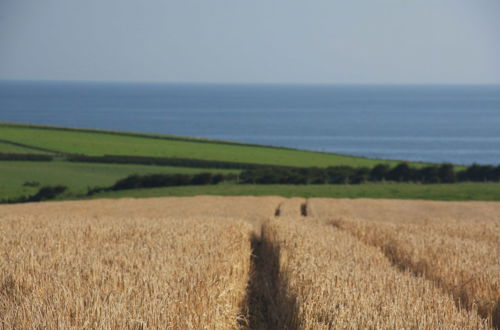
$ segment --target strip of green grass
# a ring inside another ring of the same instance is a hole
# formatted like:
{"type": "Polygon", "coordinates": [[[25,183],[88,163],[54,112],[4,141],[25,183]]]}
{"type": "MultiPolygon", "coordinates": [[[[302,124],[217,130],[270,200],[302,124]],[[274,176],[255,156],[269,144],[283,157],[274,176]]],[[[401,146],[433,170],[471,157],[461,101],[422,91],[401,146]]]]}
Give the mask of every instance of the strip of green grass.
{"type": "Polygon", "coordinates": [[[470,200],[487,201],[500,201],[500,183],[477,183],[443,184],[426,185],[402,183],[369,183],[371,184],[351,185],[249,185],[223,184],[213,186],[193,186],[162,188],[129,190],[100,193],[91,198],[114,198],[133,197],[137,198],[156,197],[179,196],[214,195],[227,196],[267,196],[274,195],[286,197],[301,197],[310,198],[314,197],[337,198],[374,198],[397,199],[439,200],[450,201],[466,201],[470,200]]]}
{"type": "Polygon", "coordinates": [[[118,180],[132,174],[166,174],[179,173],[190,174],[203,172],[222,173],[235,173],[239,171],[231,170],[221,170],[159,166],[103,164],[87,163],[77,163],[56,161],[50,162],[8,161],[0,161],[0,199],[5,198],[14,198],[35,193],[40,187],[26,187],[22,185],[26,182],[36,181],[42,185],[56,185],[60,184],[69,187],[68,194],[73,195],[77,195],[86,193],[88,187],[103,186],[109,186],[113,184],[118,180]]]}
{"type": "Polygon", "coordinates": [[[46,154],[46,152],[41,151],[19,146],[13,145],[8,143],[4,143],[0,141],[0,153],[4,153],[23,154],[46,154]]]}
{"type": "Polygon", "coordinates": [[[396,164],[398,161],[387,161],[358,157],[290,149],[242,144],[220,141],[200,140],[162,135],[143,135],[124,132],[113,132],[41,127],[30,125],[0,123],[0,135],[2,139],[32,146],[38,148],[44,148],[64,153],[92,155],[103,155],[108,154],[119,155],[184,158],[275,165],[310,167],[314,166],[323,167],[338,165],[361,166],[371,166],[381,163],[396,164]]]}

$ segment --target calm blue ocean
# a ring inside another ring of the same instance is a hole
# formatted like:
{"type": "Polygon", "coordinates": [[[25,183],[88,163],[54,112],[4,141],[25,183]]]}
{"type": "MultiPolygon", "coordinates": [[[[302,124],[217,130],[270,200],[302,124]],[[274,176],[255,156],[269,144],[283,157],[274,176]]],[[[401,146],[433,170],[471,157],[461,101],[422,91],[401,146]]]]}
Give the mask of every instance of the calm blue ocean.
{"type": "Polygon", "coordinates": [[[346,86],[254,85],[138,84],[16,82],[0,82],[0,120],[77,127],[160,133],[221,139],[380,158],[438,162],[500,164],[500,86],[346,86]]]}

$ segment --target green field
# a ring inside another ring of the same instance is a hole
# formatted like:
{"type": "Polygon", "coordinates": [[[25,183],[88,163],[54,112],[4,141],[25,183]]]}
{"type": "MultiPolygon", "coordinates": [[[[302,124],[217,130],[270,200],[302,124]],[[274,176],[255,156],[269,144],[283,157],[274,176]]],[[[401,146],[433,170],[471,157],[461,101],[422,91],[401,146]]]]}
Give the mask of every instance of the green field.
{"type": "Polygon", "coordinates": [[[110,186],[118,180],[132,174],[154,174],[161,173],[166,174],[179,173],[190,174],[202,172],[223,173],[234,172],[234,171],[210,169],[187,168],[160,166],[134,165],[98,164],[90,163],[77,163],[56,161],[50,162],[6,161],[0,161],[0,199],[5,198],[14,198],[19,196],[33,194],[40,188],[23,186],[24,183],[34,181],[39,182],[41,186],[46,185],[56,185],[61,184],[69,187],[68,195],[78,195],[86,193],[88,187],[105,186],[110,186]]]}
{"type": "MultiPolygon", "coordinates": [[[[145,135],[123,132],[114,132],[79,130],[55,128],[47,128],[42,126],[14,125],[6,123],[0,123],[0,139],[18,143],[38,148],[48,149],[63,153],[94,155],[121,155],[182,158],[261,164],[307,167],[324,167],[338,165],[363,166],[371,166],[381,163],[397,164],[397,161],[384,161],[373,159],[299,150],[242,144],[219,141],[183,138],[161,135],[145,135]]],[[[4,152],[1,148],[0,152],[4,152]]]]}
{"type": "MultiPolygon", "coordinates": [[[[0,140],[0,153],[6,153],[25,154],[27,153],[32,154],[43,154],[47,153],[45,152],[24,147],[2,142],[0,140]]],[[[1,127],[0,130],[1,132],[1,127]]]]}
{"type": "Polygon", "coordinates": [[[108,192],[97,194],[91,198],[114,198],[131,197],[140,198],[153,197],[176,196],[217,195],[224,196],[267,196],[302,197],[309,198],[314,197],[337,198],[373,198],[406,199],[460,201],[472,200],[493,201],[500,201],[500,183],[471,183],[449,184],[437,184],[427,185],[403,183],[369,183],[358,185],[248,185],[222,184],[214,186],[194,186],[130,190],[114,192],[108,192]]]}
{"type": "MultiPolygon", "coordinates": [[[[221,173],[238,172],[238,170],[225,170],[128,164],[124,165],[92,163],[77,163],[65,161],[64,154],[107,155],[118,155],[181,158],[245,163],[310,167],[314,166],[321,167],[340,165],[359,166],[371,166],[382,163],[395,164],[399,162],[281,148],[261,146],[229,142],[149,134],[61,128],[0,122],[0,153],[53,153],[58,160],[50,162],[16,161],[0,161],[0,198],[13,198],[33,194],[42,186],[63,184],[70,189],[60,198],[67,199],[80,198],[89,187],[110,186],[118,180],[132,174],[167,174],[180,173],[191,174],[203,172],[221,173]],[[23,184],[35,181],[41,186],[30,187],[23,184]]],[[[210,195],[279,195],[288,197],[297,196],[303,197],[386,198],[444,200],[500,200],[500,184],[488,183],[435,184],[429,185],[406,183],[371,183],[354,185],[239,185],[226,183],[214,186],[192,186],[121,191],[100,193],[91,198],[140,197],[210,195]]],[[[416,166],[422,166],[422,163],[412,163],[416,166]]]]}

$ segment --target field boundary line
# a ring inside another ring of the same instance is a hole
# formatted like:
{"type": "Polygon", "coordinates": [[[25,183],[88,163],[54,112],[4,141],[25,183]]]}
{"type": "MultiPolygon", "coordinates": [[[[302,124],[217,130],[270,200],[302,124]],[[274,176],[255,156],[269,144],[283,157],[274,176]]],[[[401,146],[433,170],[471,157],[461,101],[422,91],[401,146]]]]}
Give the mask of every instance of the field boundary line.
{"type": "Polygon", "coordinates": [[[29,149],[33,150],[46,152],[58,154],[63,154],[59,151],[38,147],[33,146],[25,144],[12,141],[4,139],[0,139],[0,143],[8,144],[11,145],[15,146],[29,149]]]}

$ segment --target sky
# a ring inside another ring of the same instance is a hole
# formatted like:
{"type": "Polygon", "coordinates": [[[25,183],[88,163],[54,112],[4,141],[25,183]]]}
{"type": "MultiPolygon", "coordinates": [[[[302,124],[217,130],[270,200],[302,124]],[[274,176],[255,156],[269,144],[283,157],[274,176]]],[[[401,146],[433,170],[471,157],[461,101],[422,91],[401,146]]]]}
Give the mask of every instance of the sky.
{"type": "Polygon", "coordinates": [[[0,0],[0,79],[160,82],[352,84],[500,84],[500,0],[494,0],[186,0],[0,0]]]}

